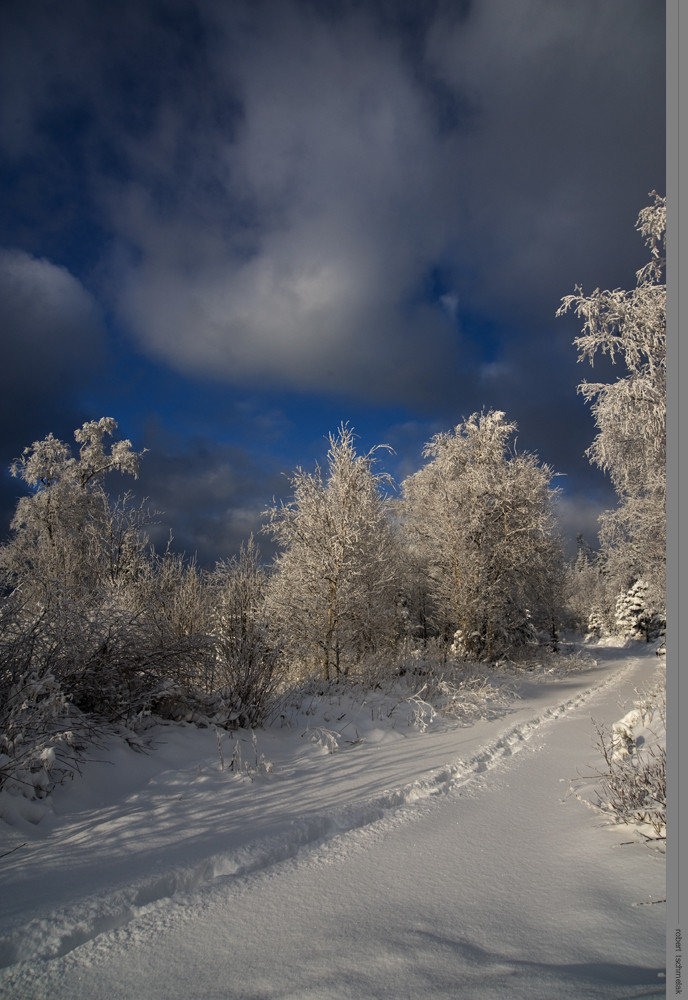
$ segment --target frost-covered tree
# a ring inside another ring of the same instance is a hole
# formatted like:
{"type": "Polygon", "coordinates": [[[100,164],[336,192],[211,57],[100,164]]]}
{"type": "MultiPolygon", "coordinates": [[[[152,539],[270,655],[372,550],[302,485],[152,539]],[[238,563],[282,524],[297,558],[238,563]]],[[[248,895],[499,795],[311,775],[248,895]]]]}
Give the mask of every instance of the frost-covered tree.
{"type": "Polygon", "coordinates": [[[651,589],[649,599],[659,606],[665,601],[666,328],[665,246],[666,200],[652,191],[653,203],[641,211],[636,225],[650,251],[650,261],[637,272],[635,289],[597,290],[585,297],[580,287],[563,298],[557,316],[572,309],[583,322],[581,335],[575,339],[580,361],[587,360],[592,365],[598,353],[623,366],[624,373],[613,383],[583,382],[578,389],[591,406],[598,432],[588,452],[589,460],[609,475],[619,498],[617,508],[602,515],[600,537],[606,564],[607,577],[617,594],[642,577],[651,589]]]}
{"type": "Polygon", "coordinates": [[[556,576],[561,573],[554,530],[554,499],[557,492],[551,488],[552,471],[532,454],[517,451],[512,441],[517,427],[499,410],[474,415],[451,431],[436,435],[423,450],[428,464],[402,483],[403,497],[400,507],[404,529],[411,543],[424,558],[434,609],[431,613],[436,629],[465,656],[477,659],[494,659],[532,641],[537,628],[551,630],[555,606],[556,576]]]}
{"type": "Polygon", "coordinates": [[[568,564],[566,570],[566,600],[571,626],[585,633],[590,632],[598,635],[605,631],[613,630],[613,606],[610,606],[606,595],[606,586],[604,562],[599,553],[592,548],[580,533],[577,537],[577,551],[575,560],[568,564]]]}
{"type": "Polygon", "coordinates": [[[162,554],[150,551],[136,579],[128,590],[128,601],[136,611],[145,642],[159,649],[164,658],[164,676],[185,691],[212,692],[214,683],[214,658],[212,638],[212,596],[204,574],[199,568],[195,559],[173,552],[169,546],[162,554]]]}
{"type": "Polygon", "coordinates": [[[150,684],[150,663],[141,640],[141,615],[130,599],[130,586],[145,561],[142,529],[145,517],[142,507],[136,507],[128,495],[112,504],[104,488],[104,477],[110,472],[137,474],[140,455],[134,452],[129,441],[105,442],[118,427],[112,417],[88,422],[75,432],[78,454],[51,434],[27,448],[10,470],[30,487],[30,494],[20,499],[11,526],[11,538],[0,550],[0,565],[5,581],[5,599],[13,610],[1,642],[5,650],[16,649],[16,637],[25,636],[29,659],[7,655],[5,680],[19,695],[28,677],[49,679],[67,701],[81,711],[114,715],[127,714],[150,684]]]}
{"type": "Polygon", "coordinates": [[[144,521],[143,510],[134,508],[129,494],[112,505],[104,487],[104,477],[112,471],[137,476],[141,454],[134,452],[128,440],[115,441],[108,447],[105,438],[114,434],[117,424],[111,417],[85,423],[74,435],[80,450],[74,456],[70,447],[50,434],[44,440],[33,443],[11,467],[12,474],[25,482],[31,493],[20,499],[11,525],[12,537],[0,552],[0,563],[21,582],[25,597],[31,592],[43,607],[67,596],[85,598],[105,581],[113,584],[134,572],[141,550],[141,531],[144,521]]]}
{"type": "Polygon", "coordinates": [[[280,646],[270,634],[265,606],[269,575],[261,563],[259,550],[252,535],[242,547],[238,556],[217,563],[208,580],[212,609],[211,618],[214,658],[214,685],[226,692],[236,717],[243,725],[254,726],[262,721],[276,693],[283,676],[284,663],[280,646]]]}
{"type": "Polygon", "coordinates": [[[127,496],[112,504],[102,484],[107,472],[137,473],[139,456],[127,440],[107,444],[105,438],[117,429],[111,418],[86,423],[74,433],[79,453],[51,435],[29,447],[11,470],[29,486],[31,493],[19,500],[9,541],[0,548],[0,572],[2,583],[2,613],[0,617],[0,752],[8,759],[3,773],[17,775],[17,766],[40,776],[43,759],[49,763],[55,754],[77,752],[69,734],[84,733],[91,725],[87,717],[123,721],[144,708],[160,674],[161,652],[155,643],[146,642],[141,611],[131,599],[132,585],[144,563],[143,512],[127,496]]]}
{"type": "Polygon", "coordinates": [[[367,654],[390,642],[395,632],[396,564],[396,545],[389,518],[389,501],[384,493],[390,478],[374,470],[376,447],[364,455],[357,455],[353,431],[343,423],[336,436],[330,434],[326,473],[317,467],[313,474],[298,468],[291,478],[292,500],[269,508],[265,529],[281,546],[271,581],[268,606],[275,627],[281,631],[288,650],[305,665],[317,665],[325,679],[340,679],[367,654]]]}
{"type": "Polygon", "coordinates": [[[149,708],[155,692],[170,681],[188,688],[205,689],[210,648],[207,624],[207,601],[196,565],[168,552],[159,557],[149,549],[145,528],[150,519],[144,504],[135,504],[130,493],[112,501],[104,485],[109,473],[137,474],[141,454],[133,451],[130,441],[108,441],[118,428],[112,417],[88,422],[75,432],[78,453],[51,435],[27,448],[11,470],[31,488],[31,494],[19,500],[9,541],[0,550],[0,570],[3,574],[6,605],[13,611],[3,618],[8,630],[0,637],[0,647],[7,652],[5,678],[19,696],[27,677],[50,678],[70,707],[108,720],[130,718],[149,708]],[[21,636],[29,657],[16,656],[21,636]]]}

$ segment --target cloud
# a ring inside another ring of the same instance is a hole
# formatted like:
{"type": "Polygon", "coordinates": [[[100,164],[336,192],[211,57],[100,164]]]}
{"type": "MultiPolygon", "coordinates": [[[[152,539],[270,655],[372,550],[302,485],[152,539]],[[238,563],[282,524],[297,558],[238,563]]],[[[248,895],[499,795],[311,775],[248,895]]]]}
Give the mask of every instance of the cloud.
{"type": "Polygon", "coordinates": [[[428,34],[427,57],[439,76],[456,92],[463,92],[475,107],[474,126],[462,145],[462,182],[469,193],[465,221],[472,238],[467,245],[478,279],[472,291],[484,309],[491,302],[513,319],[531,320],[548,296],[553,303],[577,281],[603,283],[632,280],[641,244],[633,241],[632,225],[652,186],[663,183],[664,115],[664,11],[650,0],[636,2],[583,0],[575,4],[554,4],[546,0],[483,0],[471,6],[471,16],[459,24],[438,16],[428,34]],[[627,227],[627,246],[618,245],[619,225],[627,227]]]}
{"type": "Polygon", "coordinates": [[[45,394],[66,398],[90,370],[95,370],[102,359],[104,331],[102,314],[94,298],[66,268],[16,249],[0,249],[0,320],[2,331],[2,364],[0,368],[0,410],[3,422],[16,422],[27,409],[28,400],[39,410],[45,394]]]}
{"type": "Polygon", "coordinates": [[[137,139],[134,177],[110,190],[112,225],[131,254],[120,271],[115,304],[146,350],[182,369],[235,381],[264,380],[303,389],[338,387],[359,396],[418,397],[422,385],[435,378],[434,397],[450,398],[460,380],[469,387],[476,360],[461,337],[462,306],[517,326],[521,337],[542,336],[562,296],[578,281],[632,276],[642,247],[633,242],[632,223],[657,173],[651,150],[663,141],[661,96],[641,71],[645,47],[652,51],[651,65],[661,65],[659,20],[645,3],[600,5],[588,0],[566,8],[539,0],[515,4],[501,0],[481,0],[457,20],[437,5],[410,60],[398,31],[381,32],[376,17],[359,7],[327,18],[306,3],[205,8],[216,21],[207,59],[215,90],[240,108],[226,131],[213,125],[206,110],[199,129],[189,117],[197,108],[162,102],[149,137],[137,139]],[[455,281],[432,302],[421,292],[428,273],[439,262],[449,262],[455,281]],[[188,144],[197,145],[202,166],[192,166],[175,188],[165,165],[179,163],[188,144]],[[437,88],[467,113],[450,128],[439,126],[437,88]],[[621,253],[609,241],[618,238],[609,216],[625,220],[630,240],[621,253]],[[636,141],[640,121],[648,141],[636,141]],[[630,150],[639,165],[628,173],[630,150]],[[638,122],[629,117],[628,104],[636,106],[638,122]]]}
{"type": "Polygon", "coordinates": [[[275,548],[260,532],[263,521],[262,514],[276,493],[285,491],[285,481],[271,462],[259,463],[245,448],[198,437],[181,442],[149,433],[150,452],[143,457],[136,494],[147,498],[149,510],[159,512],[149,534],[158,551],[164,550],[172,533],[174,551],[184,551],[189,556],[196,554],[201,565],[212,566],[215,560],[234,554],[251,533],[255,534],[266,560],[275,548]]]}
{"type": "MultiPolygon", "coordinates": [[[[437,218],[441,195],[429,152],[435,139],[424,98],[409,76],[394,40],[373,39],[371,24],[359,18],[333,27],[302,8],[284,6],[284,17],[251,38],[251,44],[231,59],[232,81],[242,106],[241,123],[229,137],[217,132],[203,135],[205,166],[201,176],[185,176],[170,212],[160,212],[158,193],[165,171],[112,186],[108,193],[113,225],[130,255],[121,256],[115,306],[146,348],[182,369],[231,379],[265,379],[308,389],[334,385],[359,394],[416,391],[408,377],[414,366],[439,371],[455,363],[456,323],[444,304],[417,301],[427,270],[446,245],[447,229],[437,218]],[[214,172],[211,211],[207,171],[214,172]]],[[[163,164],[162,149],[183,132],[183,121],[164,108],[165,125],[148,139],[146,163],[163,164]]],[[[237,40],[225,35],[224,58],[237,40]]]]}
{"type": "Polygon", "coordinates": [[[536,341],[573,283],[631,279],[643,247],[633,241],[632,223],[650,187],[660,184],[663,141],[663,18],[653,0],[585,0],[570,6],[538,0],[408,4],[362,3],[261,2],[174,4],[123,3],[113,12],[81,3],[67,12],[29,2],[8,19],[16,51],[6,68],[8,120],[19,123],[6,144],[14,156],[48,152],[67,136],[87,172],[85,188],[102,227],[112,235],[103,290],[109,306],[146,352],[180,370],[242,384],[248,382],[352,393],[363,399],[405,397],[410,403],[471,393],[483,356],[462,327],[464,314],[480,312],[536,341]],[[426,278],[438,265],[452,275],[448,286],[429,296],[426,278]],[[618,221],[628,226],[628,246],[618,250],[618,221]],[[25,65],[37,67],[29,81],[25,65]]]}
{"type": "MultiPolygon", "coordinates": [[[[5,356],[16,366],[13,376],[42,379],[48,377],[62,379],[80,355],[86,360],[97,355],[103,332],[102,314],[94,298],[66,268],[20,250],[0,248],[0,298],[5,356]]],[[[6,368],[0,377],[8,378],[6,368]]]]}

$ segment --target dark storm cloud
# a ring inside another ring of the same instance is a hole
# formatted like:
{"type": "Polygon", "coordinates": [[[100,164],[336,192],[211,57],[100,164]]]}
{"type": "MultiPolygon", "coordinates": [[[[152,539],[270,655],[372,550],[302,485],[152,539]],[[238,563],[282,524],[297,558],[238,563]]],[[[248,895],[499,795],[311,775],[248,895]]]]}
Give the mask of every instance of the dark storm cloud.
{"type": "Polygon", "coordinates": [[[454,321],[466,304],[518,321],[544,321],[576,279],[610,272],[605,234],[609,219],[633,218],[658,173],[651,150],[662,145],[661,70],[643,74],[643,66],[661,67],[662,26],[653,3],[554,4],[547,0],[484,0],[449,15],[450,5],[402,6],[394,19],[385,4],[123,4],[114,9],[75,5],[48,18],[49,6],[24,5],[17,19],[36,51],[34,75],[17,56],[6,70],[10,85],[7,144],[10,155],[47,146],[46,114],[80,116],[80,141],[94,165],[98,143],[116,154],[101,153],[101,172],[88,177],[91,197],[115,240],[108,281],[112,305],[148,351],[181,369],[233,380],[265,380],[308,389],[325,385],[364,397],[418,393],[434,377],[433,395],[457,393],[448,371],[461,381],[472,358],[454,321]],[[424,281],[438,261],[449,262],[455,286],[444,290],[457,304],[451,316],[441,302],[423,300],[424,281]],[[454,115],[454,128],[440,127],[441,112],[448,106],[474,109],[469,116],[454,115]]]}
{"type": "Polygon", "coordinates": [[[102,312],[93,297],[66,268],[16,249],[0,248],[0,450],[4,468],[0,469],[0,529],[5,530],[22,489],[17,481],[10,478],[8,470],[11,461],[20,456],[24,448],[51,432],[71,440],[72,430],[87,418],[73,398],[83,384],[94,383],[104,375],[104,330],[102,312]]]}
{"type": "Polygon", "coordinates": [[[661,4],[587,1],[563,5],[543,0],[485,0],[474,6],[471,19],[453,31],[438,21],[429,40],[428,53],[451,85],[471,95],[480,109],[478,128],[465,142],[463,176],[472,197],[465,201],[476,209],[468,227],[479,237],[472,245],[478,271],[477,293],[483,303],[498,301],[502,310],[516,309],[518,316],[532,316],[535,307],[576,280],[604,284],[620,276],[625,281],[643,249],[633,242],[631,227],[652,186],[664,184],[664,18],[661,4]],[[629,235],[625,243],[618,241],[623,228],[629,235]]]}
{"type": "Polygon", "coordinates": [[[562,4],[483,1],[460,21],[435,14],[410,61],[398,33],[379,34],[377,19],[360,7],[326,20],[309,5],[276,4],[213,9],[216,20],[206,63],[216,89],[242,107],[233,129],[206,127],[199,133],[176,103],[161,101],[153,130],[137,143],[134,177],[108,191],[112,222],[123,245],[135,253],[120,269],[114,302],[147,349],[184,370],[307,388],[324,387],[365,397],[409,398],[453,399],[474,382],[475,351],[459,323],[467,307],[510,325],[536,374],[540,339],[556,334],[553,312],[575,281],[631,280],[643,248],[633,242],[632,224],[652,184],[661,182],[662,68],[643,74],[642,66],[661,67],[662,24],[647,4],[562,4]],[[475,111],[451,130],[440,128],[435,113],[438,85],[458,103],[475,111]],[[170,165],[183,159],[189,134],[198,145],[202,168],[169,180],[170,165]],[[428,273],[442,262],[449,281],[440,302],[424,295],[428,273]],[[617,225],[626,222],[629,241],[619,252],[617,225]],[[169,190],[171,200],[160,206],[160,190],[169,190]]]}
{"type": "Polygon", "coordinates": [[[46,399],[51,398],[51,406],[62,397],[66,404],[75,387],[98,372],[102,359],[104,332],[102,313],[94,298],[68,270],[45,259],[38,259],[20,250],[0,248],[0,328],[2,335],[3,362],[0,368],[0,422],[3,438],[8,434],[14,438],[18,429],[27,430],[40,424],[46,399]]]}
{"type": "Polygon", "coordinates": [[[244,448],[219,444],[215,441],[196,437],[184,443],[149,433],[150,452],[143,457],[136,489],[137,495],[146,497],[148,509],[156,514],[148,532],[157,550],[163,552],[172,534],[174,549],[198,558],[199,564],[212,567],[215,561],[236,552],[252,532],[265,556],[272,554],[273,548],[268,538],[260,533],[263,520],[262,513],[272,501],[274,493],[284,491],[285,483],[278,470],[257,462],[244,448]]]}

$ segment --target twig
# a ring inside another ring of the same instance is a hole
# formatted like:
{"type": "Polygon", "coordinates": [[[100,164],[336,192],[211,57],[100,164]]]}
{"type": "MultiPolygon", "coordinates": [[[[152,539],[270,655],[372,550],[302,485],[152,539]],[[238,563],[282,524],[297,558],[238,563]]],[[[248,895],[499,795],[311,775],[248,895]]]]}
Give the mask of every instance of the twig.
{"type": "Polygon", "coordinates": [[[9,851],[0,854],[0,858],[6,857],[26,846],[26,842],[18,845],[13,848],[9,851]]]}

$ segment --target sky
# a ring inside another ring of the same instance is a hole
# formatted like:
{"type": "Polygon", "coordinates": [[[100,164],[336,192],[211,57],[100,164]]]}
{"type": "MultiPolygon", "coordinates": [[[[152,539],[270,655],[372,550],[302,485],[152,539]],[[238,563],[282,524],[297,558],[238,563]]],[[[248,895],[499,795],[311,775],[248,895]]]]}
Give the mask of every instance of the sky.
{"type": "Polygon", "coordinates": [[[324,461],[328,435],[347,420],[359,436],[361,452],[386,442],[395,454],[379,452],[382,467],[399,481],[421,467],[423,443],[482,409],[498,408],[519,425],[518,447],[535,452],[558,473],[562,531],[595,541],[597,515],[615,502],[609,482],[584,456],[596,430],[577,386],[583,379],[614,378],[621,370],[577,364],[575,315],[554,318],[562,297],[575,289],[631,287],[648,254],[634,224],[651,191],[665,194],[665,4],[652,0],[314,0],[4,0],[0,10],[0,526],[4,538],[22,486],[6,471],[26,446],[50,433],[69,442],[82,422],[110,415],[137,450],[146,449],[138,482],[112,482],[113,493],[132,487],[160,513],[152,537],[211,565],[259,531],[267,505],[289,497],[289,473],[324,461]]]}

